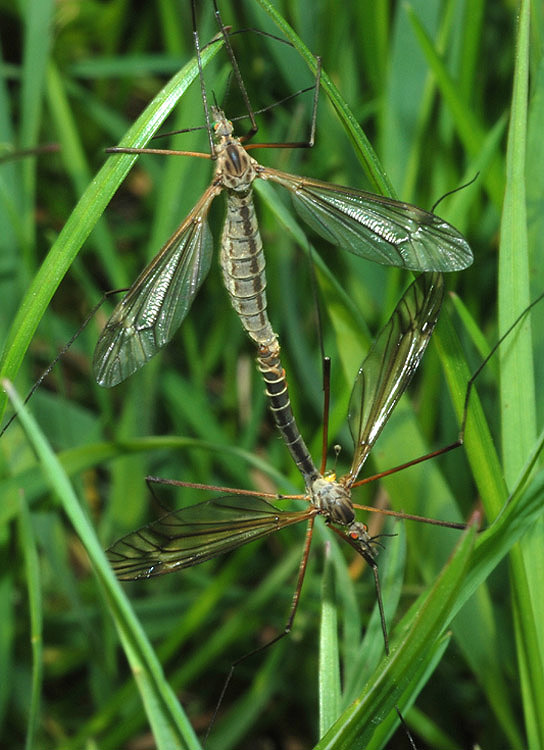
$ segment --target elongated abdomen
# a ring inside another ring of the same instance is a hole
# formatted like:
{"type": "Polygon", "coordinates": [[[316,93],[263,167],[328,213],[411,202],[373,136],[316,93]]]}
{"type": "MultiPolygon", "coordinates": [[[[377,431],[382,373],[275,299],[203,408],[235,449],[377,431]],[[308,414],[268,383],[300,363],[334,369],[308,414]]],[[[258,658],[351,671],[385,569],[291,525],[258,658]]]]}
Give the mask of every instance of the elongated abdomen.
{"type": "Polygon", "coordinates": [[[229,293],[232,304],[249,336],[258,344],[266,347],[273,346],[277,339],[267,315],[265,261],[261,239],[255,214],[251,190],[243,194],[229,193],[227,197],[227,214],[222,236],[220,259],[225,285],[229,293]]]}
{"type": "Polygon", "coordinates": [[[227,200],[227,214],[221,242],[221,264],[224,280],[234,308],[238,314],[247,333],[259,346],[258,365],[266,385],[266,391],[274,421],[307,485],[311,484],[318,474],[307,448],[298,429],[291,407],[285,374],[279,358],[280,352],[277,336],[273,330],[267,314],[265,262],[261,239],[255,214],[251,190],[241,193],[229,192],[227,200]]]}
{"type": "Polygon", "coordinates": [[[286,376],[280,360],[280,349],[277,341],[274,348],[261,346],[257,360],[258,366],[266,386],[266,394],[268,398],[272,415],[276,425],[291,455],[303,477],[307,488],[311,487],[318,477],[319,473],[299,430],[291,406],[286,376]]]}

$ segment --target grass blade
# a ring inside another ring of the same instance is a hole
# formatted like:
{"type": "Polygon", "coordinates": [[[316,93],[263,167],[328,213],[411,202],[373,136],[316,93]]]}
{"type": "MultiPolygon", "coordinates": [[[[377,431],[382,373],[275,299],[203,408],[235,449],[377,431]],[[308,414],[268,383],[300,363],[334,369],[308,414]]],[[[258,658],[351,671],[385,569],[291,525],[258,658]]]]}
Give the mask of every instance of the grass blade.
{"type": "Polygon", "coordinates": [[[22,424],[52,488],[58,497],[64,510],[85,547],[97,576],[103,588],[122,643],[134,674],[158,747],[162,749],[180,747],[197,750],[200,746],[188,721],[185,716],[177,699],[168,684],[153,650],[132,610],[129,602],[110,568],[104,553],[94,531],[82,509],[65,473],[34,420],[23,407],[20,399],[5,379],[2,383],[19,415],[22,424]]]}
{"type": "MultiPolygon", "coordinates": [[[[116,190],[125,178],[136,158],[132,155],[121,155],[107,161],[86,190],[50,251],[27,292],[8,336],[0,363],[0,376],[13,380],[38,324],[59,284],[116,190]]],[[[197,75],[197,67],[194,59],[175,75],[150,104],[134,124],[119,145],[127,147],[143,147],[161,124],[197,75]]],[[[213,45],[204,52],[202,61],[204,66],[217,52],[221,45],[213,45]]],[[[0,416],[5,412],[5,395],[0,393],[0,416]]]]}

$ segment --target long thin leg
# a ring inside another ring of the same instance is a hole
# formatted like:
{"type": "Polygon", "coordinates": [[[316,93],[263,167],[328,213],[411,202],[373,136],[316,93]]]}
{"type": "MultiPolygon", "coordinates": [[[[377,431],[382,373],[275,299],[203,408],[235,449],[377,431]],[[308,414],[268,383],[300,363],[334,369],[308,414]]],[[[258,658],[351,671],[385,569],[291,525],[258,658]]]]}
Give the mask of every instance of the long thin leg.
{"type": "Polygon", "coordinates": [[[317,115],[317,111],[319,94],[322,64],[320,57],[316,56],[316,76],[313,101],[312,117],[311,121],[310,136],[307,141],[299,142],[272,143],[262,144],[250,144],[244,146],[246,150],[268,148],[285,148],[289,149],[298,148],[312,148],[315,142],[315,138],[317,115]]]}
{"type": "Polygon", "coordinates": [[[217,0],[213,0],[215,17],[221,32],[224,42],[226,51],[228,56],[244,102],[251,123],[251,127],[248,133],[246,134],[245,139],[250,139],[257,132],[258,128],[255,118],[254,112],[249,99],[248,93],[242,78],[237,60],[230,42],[227,30],[222,21],[220,13],[217,4],[217,0]]]}
{"type": "Polygon", "coordinates": [[[267,649],[288,635],[292,627],[299,601],[307,565],[313,532],[315,516],[309,519],[306,534],[305,543],[298,574],[296,588],[294,593],[288,618],[285,626],[282,632],[264,644],[247,653],[232,663],[230,669],[223,686],[216,706],[205,736],[203,744],[206,745],[208,737],[214,725],[217,718],[218,712],[223,701],[236,667],[247,659],[267,649]]]}
{"type": "Polygon", "coordinates": [[[412,750],[418,750],[414,740],[409,729],[405,720],[400,710],[396,704],[395,709],[401,723],[404,729],[406,734],[412,750]]]}
{"type": "Polygon", "coordinates": [[[330,384],[331,362],[330,357],[323,357],[323,416],[322,439],[322,457],[320,470],[321,474],[324,474],[326,469],[326,464],[328,444],[329,413],[330,403],[330,384]]]}
{"type": "MultiPolygon", "coordinates": [[[[83,322],[67,342],[61,348],[57,354],[32,386],[25,398],[23,403],[26,405],[30,399],[59,361],[71,347],[103,304],[106,299],[112,295],[127,291],[127,287],[122,289],[111,290],[104,293],[100,299],[87,315],[83,322]]],[[[14,413],[4,426],[0,432],[0,438],[2,436],[16,417],[14,413]]]]}
{"type": "MultiPolygon", "coordinates": [[[[241,140],[245,141],[249,140],[255,135],[258,130],[254,112],[242,77],[236,57],[232,48],[227,30],[221,18],[220,12],[217,5],[217,0],[213,0],[216,19],[225,43],[225,48],[232,66],[251,123],[251,127],[249,131],[241,140]]],[[[322,63],[320,57],[316,57],[316,78],[314,90],[313,107],[311,123],[310,137],[308,141],[286,144],[266,144],[266,147],[297,148],[313,147],[315,140],[316,125],[322,63]]]]}
{"type": "Polygon", "coordinates": [[[196,9],[195,0],[192,0],[191,4],[192,12],[193,37],[198,67],[201,90],[201,94],[207,130],[210,148],[210,152],[212,159],[216,159],[215,148],[211,126],[211,121],[209,108],[201,59],[201,49],[196,20],[196,9]]]}

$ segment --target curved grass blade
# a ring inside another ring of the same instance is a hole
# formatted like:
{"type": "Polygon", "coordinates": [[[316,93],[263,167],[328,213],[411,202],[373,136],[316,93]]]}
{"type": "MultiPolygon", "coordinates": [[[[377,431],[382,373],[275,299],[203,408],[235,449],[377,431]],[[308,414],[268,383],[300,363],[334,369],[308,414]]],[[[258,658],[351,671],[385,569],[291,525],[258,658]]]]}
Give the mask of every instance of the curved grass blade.
{"type": "MultiPolygon", "coordinates": [[[[424,603],[420,603],[409,630],[404,632],[402,639],[394,642],[390,656],[385,658],[378,667],[361,695],[342,715],[316,746],[314,750],[350,750],[366,748],[372,737],[376,723],[392,710],[414,676],[413,665],[433,656],[429,645],[436,640],[450,616],[459,590],[463,582],[471,556],[477,529],[473,525],[465,532],[449,562],[426,597],[424,603]]],[[[411,609],[412,616],[416,608],[411,609]]]]}
{"type": "Polygon", "coordinates": [[[35,421],[24,408],[20,399],[7,380],[3,380],[2,385],[7,390],[30,442],[37,454],[43,470],[51,487],[59,498],[65,512],[86,549],[95,572],[102,586],[108,605],[108,609],[115,621],[125,653],[133,671],[139,677],[136,681],[158,748],[163,749],[175,747],[199,750],[200,746],[176,696],[168,685],[159,662],[121,587],[112,572],[94,530],[82,509],[68,478],[35,421]]]}
{"type": "MultiPolygon", "coordinates": [[[[17,372],[34,333],[55,291],[113,195],[126,176],[136,157],[125,155],[116,160],[108,159],[84,193],[48,254],[28,290],[11,327],[0,362],[0,376],[13,380],[17,372]]],[[[144,146],[198,75],[197,62],[193,60],[168,82],[133,125],[122,142],[123,146],[137,147],[144,146]]],[[[203,51],[202,64],[207,64],[221,48],[221,44],[214,44],[203,51]]],[[[0,416],[4,413],[6,397],[0,390],[0,416]]]]}
{"type": "Polygon", "coordinates": [[[43,686],[44,661],[42,589],[42,582],[40,572],[39,556],[30,512],[23,492],[19,498],[20,511],[19,520],[19,536],[25,563],[25,573],[27,581],[31,630],[32,656],[32,689],[29,704],[29,714],[25,747],[29,749],[37,745],[37,736],[40,720],[41,698],[43,686]]]}

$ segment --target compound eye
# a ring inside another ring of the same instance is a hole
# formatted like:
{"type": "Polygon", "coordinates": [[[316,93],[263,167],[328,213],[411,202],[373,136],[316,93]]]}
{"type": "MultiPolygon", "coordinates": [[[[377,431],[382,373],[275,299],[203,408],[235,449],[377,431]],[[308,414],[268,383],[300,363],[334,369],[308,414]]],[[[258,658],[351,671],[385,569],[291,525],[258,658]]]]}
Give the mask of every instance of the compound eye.
{"type": "Polygon", "coordinates": [[[364,523],[358,522],[354,525],[358,528],[355,528],[349,532],[349,535],[352,539],[360,541],[363,537],[363,541],[367,541],[364,539],[365,535],[368,536],[368,526],[364,523]]]}

